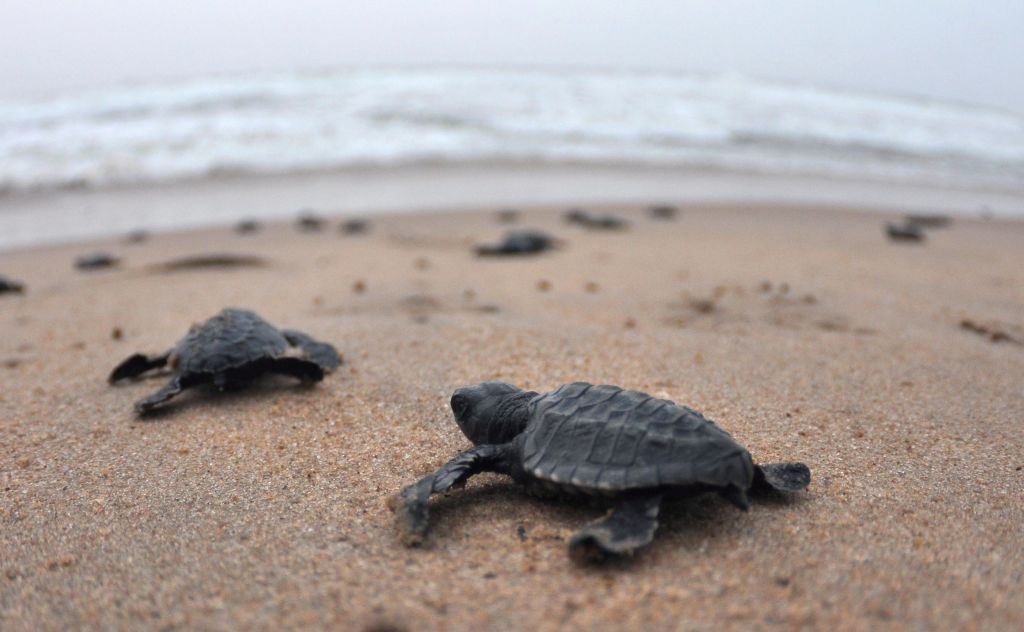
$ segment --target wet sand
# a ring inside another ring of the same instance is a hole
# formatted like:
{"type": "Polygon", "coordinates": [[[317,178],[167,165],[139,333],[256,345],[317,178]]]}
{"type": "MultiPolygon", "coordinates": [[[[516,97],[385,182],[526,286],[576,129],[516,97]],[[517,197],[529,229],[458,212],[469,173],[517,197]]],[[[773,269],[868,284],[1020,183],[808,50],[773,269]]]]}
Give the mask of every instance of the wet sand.
{"type": "Polygon", "coordinates": [[[521,260],[477,260],[470,246],[503,233],[492,213],[374,216],[369,235],[303,234],[282,223],[245,238],[227,228],[159,235],[133,246],[114,240],[0,253],[0,274],[27,282],[25,296],[0,296],[0,525],[0,626],[3,630],[288,628],[501,630],[662,628],[1013,629],[1024,623],[1024,434],[1024,222],[958,220],[920,245],[889,243],[876,214],[765,206],[686,206],[675,222],[655,222],[637,208],[608,208],[635,221],[622,233],[588,232],[563,225],[555,208],[526,211],[519,225],[546,228],[566,241],[558,252],[521,260]],[[565,555],[570,534],[601,512],[581,504],[534,500],[498,476],[483,475],[433,505],[433,528],[423,549],[406,549],[398,541],[386,497],[467,447],[446,404],[454,387],[499,378],[539,391],[578,379],[638,388],[703,410],[762,461],[802,460],[813,469],[809,491],[790,501],[757,501],[746,514],[710,495],[665,506],[655,544],[626,563],[577,568],[565,555]],[[155,418],[138,420],[131,403],[160,386],[159,377],[111,388],[104,379],[114,364],[134,351],[162,352],[196,322],[229,305],[254,308],[276,325],[299,328],[338,346],[345,366],[312,389],[273,379],[239,393],[188,392],[155,418]],[[150,265],[208,251],[260,255],[266,266],[163,271],[150,265]],[[124,257],[121,269],[85,273],[71,269],[74,257],[100,248],[124,257]]]}

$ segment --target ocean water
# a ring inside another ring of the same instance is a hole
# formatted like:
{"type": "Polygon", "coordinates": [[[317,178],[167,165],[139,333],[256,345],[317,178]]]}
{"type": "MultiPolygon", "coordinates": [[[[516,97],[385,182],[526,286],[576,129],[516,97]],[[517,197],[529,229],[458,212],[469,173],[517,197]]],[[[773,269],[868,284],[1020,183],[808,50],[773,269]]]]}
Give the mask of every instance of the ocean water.
{"type": "Polygon", "coordinates": [[[0,100],[0,194],[57,189],[98,188],[209,178],[227,174],[275,174],[425,163],[544,163],[705,168],[768,174],[808,175],[1024,193],[1024,115],[976,106],[847,92],[806,85],[776,83],[735,75],[439,69],[354,69],[319,72],[264,73],[112,87],[45,98],[0,100]]]}

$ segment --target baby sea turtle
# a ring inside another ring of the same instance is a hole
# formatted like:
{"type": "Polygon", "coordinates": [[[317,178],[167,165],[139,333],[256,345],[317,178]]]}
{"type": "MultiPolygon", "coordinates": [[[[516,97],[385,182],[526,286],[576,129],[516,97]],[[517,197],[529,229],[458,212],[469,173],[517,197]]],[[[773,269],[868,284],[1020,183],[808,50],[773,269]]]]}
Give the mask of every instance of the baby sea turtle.
{"type": "Polygon", "coordinates": [[[121,261],[119,257],[106,252],[94,252],[76,258],[74,264],[77,269],[82,270],[95,270],[115,267],[119,266],[121,261]]]}
{"type": "Polygon", "coordinates": [[[324,224],[324,220],[312,210],[304,210],[300,212],[296,222],[296,226],[300,231],[309,232],[317,232],[323,229],[324,224]]]}
{"type": "Polygon", "coordinates": [[[146,242],[150,236],[149,232],[143,229],[137,229],[126,234],[123,241],[128,244],[138,244],[146,242]]]}
{"type": "Polygon", "coordinates": [[[496,216],[499,223],[508,224],[516,223],[520,217],[520,211],[512,208],[505,208],[507,209],[502,209],[497,212],[496,216]]]}
{"type": "Polygon", "coordinates": [[[165,386],[152,395],[136,402],[135,407],[139,413],[144,413],[174,397],[185,389],[202,384],[212,384],[221,390],[245,385],[260,375],[268,372],[293,376],[307,382],[317,382],[340,365],[341,359],[333,346],[315,340],[306,334],[295,330],[278,330],[251,310],[228,308],[203,323],[192,326],[187,334],[173,349],[156,356],[134,354],[122,362],[113,370],[108,379],[110,383],[138,376],[147,371],[169,365],[175,374],[165,386]],[[299,354],[288,354],[292,347],[298,348],[299,354]]]}
{"type": "Polygon", "coordinates": [[[651,218],[661,220],[671,220],[676,218],[678,214],[678,208],[671,205],[661,204],[663,205],[656,205],[649,207],[648,211],[651,218]]]}
{"type": "Polygon", "coordinates": [[[21,294],[24,293],[25,287],[23,283],[0,275],[0,294],[13,293],[21,294]]]}
{"type": "Polygon", "coordinates": [[[234,230],[237,234],[244,235],[252,234],[257,232],[261,229],[261,225],[256,219],[243,219],[234,225],[234,230]]]}
{"type": "Polygon", "coordinates": [[[486,382],[457,390],[450,401],[458,427],[475,445],[420,481],[403,489],[394,500],[400,532],[409,546],[421,543],[428,527],[428,499],[431,494],[444,493],[481,471],[503,473],[533,492],[586,496],[612,501],[613,509],[607,516],[582,528],[569,542],[569,554],[578,561],[630,553],[652,542],[662,499],[713,491],[745,511],[748,507],[747,491],[796,492],[810,484],[810,469],[802,463],[754,464],[749,453],[716,425],[692,409],[636,391],[613,386],[577,382],[543,394],[525,391],[504,382],[486,382]]]}
{"type": "Polygon", "coordinates": [[[339,232],[348,235],[361,235],[367,233],[369,229],[369,223],[367,220],[360,218],[354,218],[342,221],[339,225],[339,232]]]}
{"type": "Polygon", "coordinates": [[[555,244],[555,239],[543,232],[536,230],[515,230],[507,233],[501,242],[494,244],[477,245],[476,252],[479,256],[501,256],[535,254],[552,249],[555,244]]]}
{"type": "Polygon", "coordinates": [[[903,224],[886,223],[886,232],[890,240],[894,241],[913,242],[922,242],[925,237],[924,231],[920,225],[912,222],[907,222],[903,224]]]}
{"type": "Polygon", "coordinates": [[[629,224],[624,220],[611,214],[594,214],[582,209],[571,209],[564,214],[566,222],[584,227],[585,228],[597,230],[624,230],[629,224]]]}

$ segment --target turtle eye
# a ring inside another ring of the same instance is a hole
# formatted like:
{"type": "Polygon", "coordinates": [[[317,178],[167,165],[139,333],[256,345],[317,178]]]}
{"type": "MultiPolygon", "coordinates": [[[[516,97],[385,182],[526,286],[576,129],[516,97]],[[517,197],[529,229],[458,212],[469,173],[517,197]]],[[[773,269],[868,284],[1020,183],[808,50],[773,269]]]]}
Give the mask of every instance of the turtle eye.
{"type": "Polygon", "coordinates": [[[468,398],[462,395],[454,395],[451,400],[451,407],[454,413],[457,417],[461,416],[469,406],[468,398]]]}

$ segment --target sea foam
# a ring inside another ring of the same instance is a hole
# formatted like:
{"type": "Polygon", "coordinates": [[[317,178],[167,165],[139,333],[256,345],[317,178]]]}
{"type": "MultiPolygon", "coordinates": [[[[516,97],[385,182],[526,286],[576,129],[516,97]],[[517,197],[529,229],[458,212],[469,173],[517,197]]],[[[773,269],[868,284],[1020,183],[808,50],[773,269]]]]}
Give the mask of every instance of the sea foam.
{"type": "Polygon", "coordinates": [[[154,84],[119,86],[54,97],[0,101],[0,192],[127,185],[240,174],[284,173],[424,163],[565,163],[675,166],[990,188],[1016,192],[1024,191],[1024,118],[1009,111],[927,100],[853,93],[812,86],[769,82],[736,75],[433,69],[362,69],[227,76],[154,84]]]}

